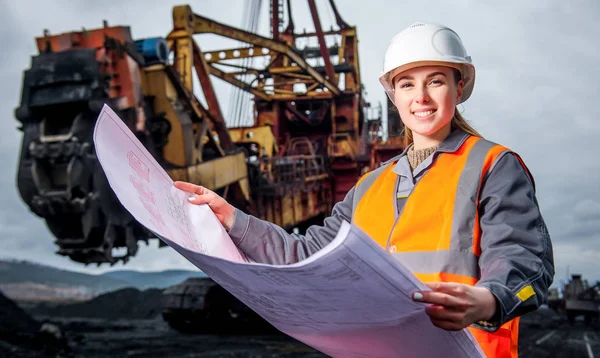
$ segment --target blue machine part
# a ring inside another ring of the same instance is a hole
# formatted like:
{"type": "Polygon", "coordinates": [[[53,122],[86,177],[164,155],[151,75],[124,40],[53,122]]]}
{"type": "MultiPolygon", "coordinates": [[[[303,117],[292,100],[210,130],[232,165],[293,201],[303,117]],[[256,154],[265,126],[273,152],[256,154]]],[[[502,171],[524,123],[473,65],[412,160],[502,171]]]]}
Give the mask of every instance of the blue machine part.
{"type": "Polygon", "coordinates": [[[163,64],[167,63],[168,57],[168,48],[167,43],[165,38],[159,37],[149,38],[137,40],[135,42],[137,49],[144,57],[146,65],[161,63],[163,64]]]}

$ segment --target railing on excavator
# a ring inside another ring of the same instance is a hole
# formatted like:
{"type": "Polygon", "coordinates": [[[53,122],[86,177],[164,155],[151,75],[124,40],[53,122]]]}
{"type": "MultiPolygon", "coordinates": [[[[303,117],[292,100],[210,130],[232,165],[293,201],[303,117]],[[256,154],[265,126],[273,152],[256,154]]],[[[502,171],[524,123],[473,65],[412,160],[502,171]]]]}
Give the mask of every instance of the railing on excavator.
{"type": "Polygon", "coordinates": [[[291,190],[295,190],[308,191],[321,181],[330,177],[325,165],[325,157],[318,155],[292,155],[281,157],[265,157],[258,159],[260,171],[262,174],[262,180],[258,180],[256,189],[263,195],[270,195],[277,196],[291,190]]]}

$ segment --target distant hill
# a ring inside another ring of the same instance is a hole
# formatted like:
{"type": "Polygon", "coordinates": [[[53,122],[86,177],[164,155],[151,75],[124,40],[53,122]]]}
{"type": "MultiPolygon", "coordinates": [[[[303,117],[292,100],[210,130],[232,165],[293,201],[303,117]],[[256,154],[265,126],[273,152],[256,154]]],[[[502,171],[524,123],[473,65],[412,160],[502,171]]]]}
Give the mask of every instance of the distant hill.
{"type": "Polygon", "coordinates": [[[4,260],[0,262],[0,285],[15,284],[34,283],[51,287],[62,288],[78,287],[85,288],[94,293],[106,292],[130,286],[130,283],[111,277],[100,275],[93,275],[69,271],[26,261],[10,261],[4,260]]]}
{"type": "Polygon", "coordinates": [[[129,270],[122,270],[99,274],[87,274],[69,271],[26,261],[8,260],[0,260],[0,289],[4,294],[12,299],[22,301],[81,301],[108,292],[130,287],[142,290],[153,288],[162,289],[181,282],[190,277],[207,277],[200,271],[170,270],[159,272],[140,272],[129,270]]]}
{"type": "Polygon", "coordinates": [[[193,277],[207,277],[207,275],[199,271],[175,270],[168,270],[157,272],[143,272],[127,270],[120,270],[108,272],[102,275],[103,276],[126,282],[132,286],[141,290],[149,288],[165,288],[184,281],[188,278],[193,277]]]}

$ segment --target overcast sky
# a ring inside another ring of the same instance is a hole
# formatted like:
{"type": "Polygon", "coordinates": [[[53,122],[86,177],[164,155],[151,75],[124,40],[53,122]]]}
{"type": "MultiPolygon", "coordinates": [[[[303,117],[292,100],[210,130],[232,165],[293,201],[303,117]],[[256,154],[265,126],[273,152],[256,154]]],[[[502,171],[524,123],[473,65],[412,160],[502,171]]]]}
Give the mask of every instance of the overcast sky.
{"type": "MultiPolygon", "coordinates": [[[[598,102],[600,74],[600,53],[598,46],[600,35],[600,4],[595,0],[566,2],[555,0],[486,2],[482,1],[423,1],[337,0],[337,6],[346,22],[357,27],[362,78],[368,92],[368,100],[376,104],[385,100],[384,93],[377,81],[387,43],[399,31],[417,21],[440,23],[455,29],[462,38],[473,59],[477,72],[474,94],[461,108],[466,119],[487,138],[509,147],[521,155],[536,178],[538,199],[553,240],[557,273],[556,281],[566,279],[567,272],[583,274],[592,280],[600,280],[600,163],[596,151],[600,133],[600,119],[594,106],[598,102]]],[[[0,257],[21,258],[79,271],[100,272],[122,267],[86,267],[54,254],[56,247],[42,220],[30,213],[18,195],[15,180],[21,137],[13,111],[20,103],[22,72],[30,67],[30,56],[37,54],[34,39],[48,29],[52,33],[100,27],[104,18],[112,25],[130,25],[134,38],[165,36],[172,29],[171,7],[186,2],[160,1],[38,1],[0,1],[0,161],[2,165],[0,172],[0,257]]],[[[141,270],[160,270],[170,268],[194,268],[170,248],[157,249],[155,240],[148,248],[144,246],[125,268],[141,270]]],[[[242,25],[244,2],[240,0],[188,1],[195,13],[238,27],[242,25]]],[[[294,0],[296,29],[310,26],[310,17],[305,1],[294,0]]],[[[214,49],[219,45],[211,35],[196,38],[202,49],[214,49]]],[[[228,87],[216,81],[223,111],[227,113],[228,87]]],[[[325,29],[330,27],[332,16],[326,9],[325,0],[318,0],[325,29]]],[[[266,22],[268,14],[266,6],[262,13],[262,34],[268,35],[266,22]]]]}

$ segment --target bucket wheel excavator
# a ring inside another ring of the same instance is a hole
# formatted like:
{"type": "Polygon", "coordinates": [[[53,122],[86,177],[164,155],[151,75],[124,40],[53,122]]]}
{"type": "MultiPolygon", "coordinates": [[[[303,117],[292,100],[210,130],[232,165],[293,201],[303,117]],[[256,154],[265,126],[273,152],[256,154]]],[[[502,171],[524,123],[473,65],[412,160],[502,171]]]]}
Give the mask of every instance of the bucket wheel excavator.
{"type": "Polygon", "coordinates": [[[332,0],[327,3],[335,18],[336,28],[322,29],[315,0],[307,0],[315,31],[296,33],[289,0],[273,0],[269,3],[271,38],[257,35],[255,22],[262,0],[248,7],[250,29],[239,29],[196,14],[189,6],[175,6],[172,13],[173,29],[164,37],[134,39],[128,26],[111,26],[105,21],[102,27],[53,35],[46,31],[36,40],[39,53],[31,57],[31,67],[24,72],[21,102],[15,113],[23,135],[17,179],[19,193],[32,212],[44,219],[58,246],[58,253],[85,264],[125,262],[137,252],[139,242],[153,238],[120,204],[109,186],[95,155],[92,137],[95,120],[104,102],[112,107],[174,180],[183,180],[198,183],[216,191],[243,210],[291,230],[320,222],[355,183],[361,174],[377,165],[384,153],[371,150],[381,147],[381,109],[373,108],[364,99],[360,73],[357,30],[344,21],[332,0]],[[235,107],[227,121],[213,86],[215,78],[231,85],[237,91],[235,107]],[[237,41],[239,46],[220,50],[204,51],[195,38],[210,34],[237,41]]]}

